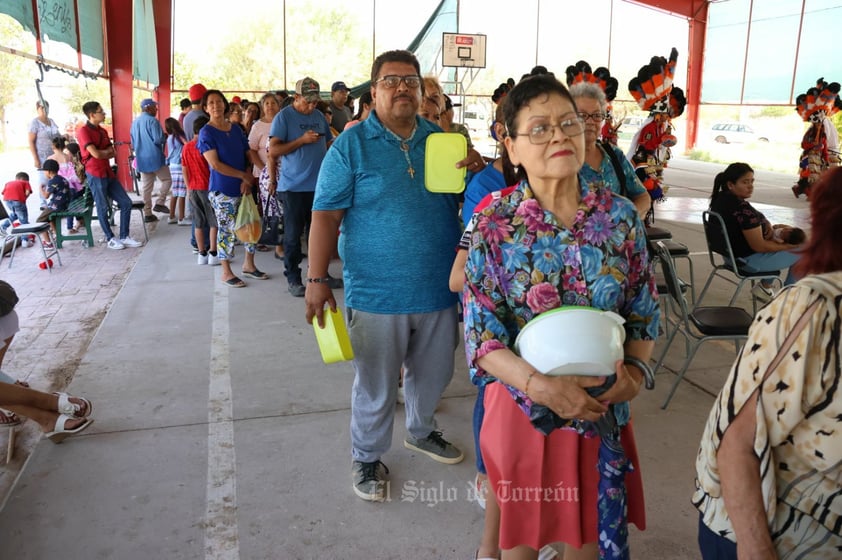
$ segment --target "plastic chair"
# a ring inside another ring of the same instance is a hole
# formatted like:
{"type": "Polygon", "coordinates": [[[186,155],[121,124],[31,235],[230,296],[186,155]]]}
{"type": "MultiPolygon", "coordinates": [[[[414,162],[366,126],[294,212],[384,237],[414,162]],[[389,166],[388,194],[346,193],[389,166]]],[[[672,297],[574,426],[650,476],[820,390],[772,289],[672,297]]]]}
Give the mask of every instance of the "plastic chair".
{"type": "Polygon", "coordinates": [[[684,362],[661,408],[666,409],[678,386],[685,374],[698,348],[706,341],[733,339],[739,352],[738,341],[747,339],[749,328],[754,320],[743,308],[731,306],[711,307],[697,307],[690,311],[682,293],[680,281],[677,277],[674,264],[665,245],[659,241],[656,245],[658,256],[671,303],[667,308],[672,311],[671,316],[666,316],[665,321],[672,322],[671,333],[661,354],[653,370],[656,372],[661,365],[676,335],[680,333],[685,339],[687,348],[684,362]]]}
{"type": "MultiPolygon", "coordinates": [[[[705,210],[702,214],[703,224],[710,262],[713,268],[695,304],[699,306],[714,277],[719,277],[735,285],[736,289],[729,302],[729,307],[734,304],[744,284],[748,281],[753,289],[757,281],[766,280],[773,281],[781,288],[780,270],[772,271],[760,271],[754,272],[745,270],[734,255],[727,232],[725,222],[721,215],[710,210],[705,210]],[[714,247],[724,247],[724,253],[714,247]],[[737,278],[732,278],[731,274],[737,278]]],[[[757,299],[752,295],[753,313],[757,311],[757,299]]]]}

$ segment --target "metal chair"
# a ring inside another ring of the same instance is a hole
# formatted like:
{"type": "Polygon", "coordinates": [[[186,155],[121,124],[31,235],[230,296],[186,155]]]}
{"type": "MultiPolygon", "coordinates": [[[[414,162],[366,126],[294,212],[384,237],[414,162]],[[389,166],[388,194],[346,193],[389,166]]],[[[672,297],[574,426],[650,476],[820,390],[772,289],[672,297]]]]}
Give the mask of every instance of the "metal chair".
{"type": "MultiPolygon", "coordinates": [[[[8,229],[3,244],[5,250],[5,244],[11,242],[12,247],[9,257],[9,264],[8,268],[11,269],[18,244],[18,239],[22,239],[31,236],[35,237],[40,246],[44,261],[44,267],[51,273],[53,267],[48,265],[52,256],[55,256],[59,266],[62,266],[62,264],[56,240],[52,233],[49,222],[36,222],[38,223],[13,226],[8,229]],[[46,248],[40,234],[46,232],[53,248],[46,248]]],[[[1,263],[6,250],[0,251],[0,261],[1,263]]]]}
{"type": "MultiPolygon", "coordinates": [[[[780,270],[751,272],[745,269],[734,255],[723,217],[719,213],[708,210],[702,212],[704,230],[710,262],[713,268],[695,304],[699,306],[714,277],[719,277],[735,285],[736,289],[729,302],[729,306],[733,306],[744,284],[748,281],[753,289],[757,281],[768,280],[777,283],[781,288],[780,270]],[[730,275],[736,276],[735,280],[730,275]]],[[[756,298],[752,295],[753,313],[757,312],[757,305],[756,298]]]]}
{"type": "Polygon", "coordinates": [[[743,308],[731,306],[711,307],[697,307],[690,311],[682,293],[680,281],[676,274],[674,263],[665,245],[658,240],[656,248],[671,305],[667,306],[669,314],[663,319],[672,325],[671,333],[661,354],[653,370],[657,373],[676,335],[680,333],[686,340],[686,358],[661,408],[666,409],[678,386],[685,374],[696,352],[702,343],[711,340],[734,340],[739,352],[738,341],[747,339],[748,331],[753,319],[743,308]]]}

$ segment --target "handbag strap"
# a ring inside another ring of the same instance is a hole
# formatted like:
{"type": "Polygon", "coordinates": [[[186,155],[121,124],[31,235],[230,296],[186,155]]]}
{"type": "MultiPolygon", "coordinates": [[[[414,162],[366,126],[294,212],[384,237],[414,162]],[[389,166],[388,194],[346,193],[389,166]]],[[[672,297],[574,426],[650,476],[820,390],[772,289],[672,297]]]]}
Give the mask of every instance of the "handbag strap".
{"type": "Polygon", "coordinates": [[[267,195],[265,204],[263,206],[263,217],[269,216],[268,211],[271,205],[274,210],[276,211],[274,215],[280,215],[280,209],[278,205],[278,202],[275,196],[267,195]]]}

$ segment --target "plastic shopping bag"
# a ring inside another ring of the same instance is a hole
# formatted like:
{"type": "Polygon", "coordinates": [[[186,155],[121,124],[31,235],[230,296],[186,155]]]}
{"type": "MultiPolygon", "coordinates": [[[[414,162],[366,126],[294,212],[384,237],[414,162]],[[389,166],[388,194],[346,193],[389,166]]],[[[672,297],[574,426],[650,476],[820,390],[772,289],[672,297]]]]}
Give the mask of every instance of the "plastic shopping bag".
{"type": "Polygon", "coordinates": [[[251,195],[244,195],[241,199],[235,222],[235,235],[244,243],[257,243],[261,235],[261,218],[256,203],[251,195]]]}

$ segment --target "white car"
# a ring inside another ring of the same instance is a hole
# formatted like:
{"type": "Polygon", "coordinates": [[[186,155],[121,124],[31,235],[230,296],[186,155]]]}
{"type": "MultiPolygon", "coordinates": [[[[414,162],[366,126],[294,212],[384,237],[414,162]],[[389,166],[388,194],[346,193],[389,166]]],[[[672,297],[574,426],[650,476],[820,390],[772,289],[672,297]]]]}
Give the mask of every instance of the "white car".
{"type": "Polygon", "coordinates": [[[711,129],[711,137],[715,142],[724,144],[731,143],[741,143],[758,141],[761,142],[769,142],[769,138],[757,132],[750,126],[744,123],[736,122],[724,122],[714,124],[711,129]]]}

